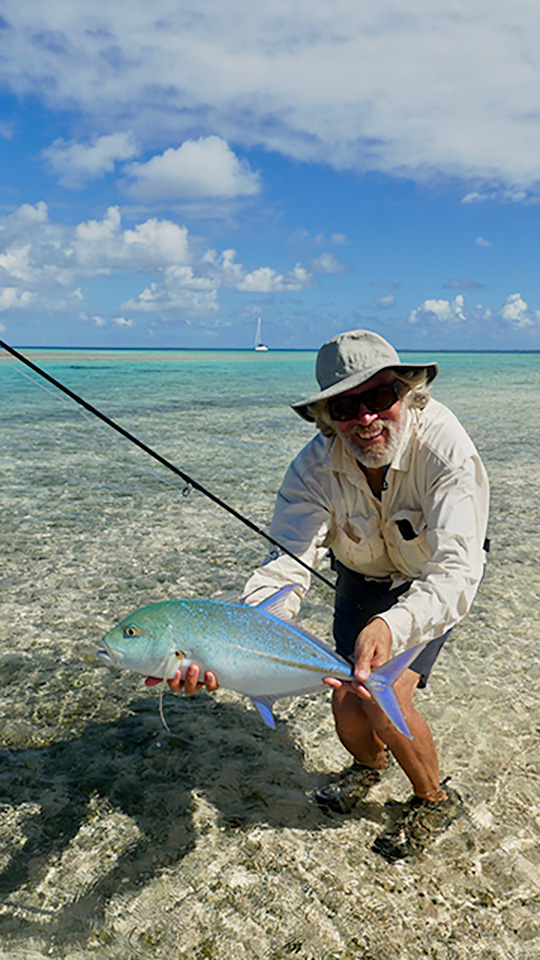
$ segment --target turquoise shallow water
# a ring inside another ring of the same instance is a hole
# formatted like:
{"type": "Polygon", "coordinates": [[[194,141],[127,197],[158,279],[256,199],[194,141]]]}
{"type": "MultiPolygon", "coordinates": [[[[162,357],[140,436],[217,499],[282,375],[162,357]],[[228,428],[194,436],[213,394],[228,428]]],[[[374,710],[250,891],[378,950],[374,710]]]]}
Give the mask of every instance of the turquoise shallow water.
{"type": "MultiPolygon", "coordinates": [[[[1,561],[0,672],[2,683],[0,750],[0,940],[5,957],[185,957],[414,958],[495,957],[535,958],[540,954],[539,571],[540,356],[536,354],[455,354],[439,354],[441,372],[433,393],[458,414],[482,453],[492,482],[491,559],[479,596],[422,698],[421,708],[434,729],[443,769],[465,798],[467,812],[421,860],[390,866],[369,851],[388,816],[387,801],[409,795],[401,772],[393,768],[358,814],[339,822],[319,815],[305,793],[348,762],[334,736],[326,694],[279,704],[277,733],[271,734],[241,698],[223,691],[186,700],[167,696],[165,712],[177,738],[162,736],[155,691],[146,691],[139,678],[107,672],[94,658],[102,634],[135,606],[175,596],[236,597],[248,572],[266,552],[265,543],[196,492],[184,497],[185,485],[52,390],[35,384],[4,356],[0,359],[2,557],[1,561]]],[[[291,457],[313,433],[286,404],[314,391],[313,352],[99,351],[27,350],[25,354],[264,528],[269,524],[275,492],[291,457]]],[[[304,625],[324,638],[331,636],[331,591],[317,583],[302,609],[304,625]]]]}

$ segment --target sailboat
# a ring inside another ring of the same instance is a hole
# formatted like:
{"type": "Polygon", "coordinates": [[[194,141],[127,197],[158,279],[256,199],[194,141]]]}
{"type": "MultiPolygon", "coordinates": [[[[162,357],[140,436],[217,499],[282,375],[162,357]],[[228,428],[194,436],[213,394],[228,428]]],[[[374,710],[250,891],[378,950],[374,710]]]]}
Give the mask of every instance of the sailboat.
{"type": "Polygon", "coordinates": [[[262,319],[259,315],[257,323],[257,328],[255,337],[254,348],[255,351],[268,351],[269,347],[262,342],[262,319]]]}

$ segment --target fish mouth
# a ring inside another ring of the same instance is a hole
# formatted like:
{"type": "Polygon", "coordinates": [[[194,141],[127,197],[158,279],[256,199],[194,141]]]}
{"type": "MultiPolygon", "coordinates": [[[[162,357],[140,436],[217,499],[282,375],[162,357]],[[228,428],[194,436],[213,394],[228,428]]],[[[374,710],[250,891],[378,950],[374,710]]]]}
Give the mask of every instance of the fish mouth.
{"type": "Polygon", "coordinates": [[[97,656],[106,664],[109,666],[121,667],[122,663],[122,657],[121,652],[110,646],[104,639],[103,642],[105,649],[101,649],[97,651],[97,656]]]}

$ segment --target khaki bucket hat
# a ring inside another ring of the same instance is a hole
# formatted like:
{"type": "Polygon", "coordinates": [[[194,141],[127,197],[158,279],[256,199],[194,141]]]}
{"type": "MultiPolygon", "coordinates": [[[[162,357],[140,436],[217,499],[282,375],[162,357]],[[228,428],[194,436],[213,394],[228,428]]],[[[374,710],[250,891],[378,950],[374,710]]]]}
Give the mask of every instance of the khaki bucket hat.
{"type": "Polygon", "coordinates": [[[428,383],[434,380],[440,370],[436,363],[424,364],[402,363],[396,350],[381,336],[371,331],[361,329],[342,333],[326,342],[319,350],[316,363],[316,378],[321,388],[320,392],[309,398],[297,401],[291,405],[292,409],[309,422],[314,420],[308,411],[308,406],[322,400],[326,400],[360,385],[383,370],[390,369],[397,372],[410,373],[425,371],[428,383]]]}

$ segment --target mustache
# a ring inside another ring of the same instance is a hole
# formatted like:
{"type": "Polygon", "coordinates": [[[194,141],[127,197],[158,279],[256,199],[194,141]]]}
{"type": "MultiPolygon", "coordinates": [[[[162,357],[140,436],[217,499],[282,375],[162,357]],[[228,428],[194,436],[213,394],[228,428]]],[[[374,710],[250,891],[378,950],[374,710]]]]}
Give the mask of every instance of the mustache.
{"type": "Polygon", "coordinates": [[[378,435],[386,429],[389,433],[391,425],[385,424],[380,421],[376,421],[371,425],[366,427],[362,427],[358,425],[354,425],[348,428],[342,435],[347,439],[353,436],[357,436],[368,439],[378,435]]]}

